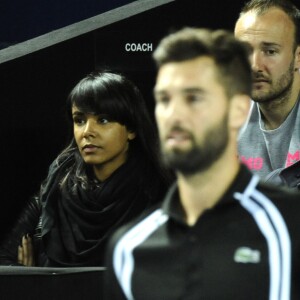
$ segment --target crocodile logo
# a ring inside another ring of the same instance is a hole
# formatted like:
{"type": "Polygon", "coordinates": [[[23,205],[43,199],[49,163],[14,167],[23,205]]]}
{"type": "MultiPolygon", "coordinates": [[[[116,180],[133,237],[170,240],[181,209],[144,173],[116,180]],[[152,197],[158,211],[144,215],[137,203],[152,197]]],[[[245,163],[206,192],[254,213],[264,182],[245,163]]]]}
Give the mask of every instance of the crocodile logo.
{"type": "Polygon", "coordinates": [[[258,250],[254,250],[248,247],[241,247],[237,249],[234,254],[234,261],[238,263],[259,263],[260,261],[260,251],[258,250]]]}

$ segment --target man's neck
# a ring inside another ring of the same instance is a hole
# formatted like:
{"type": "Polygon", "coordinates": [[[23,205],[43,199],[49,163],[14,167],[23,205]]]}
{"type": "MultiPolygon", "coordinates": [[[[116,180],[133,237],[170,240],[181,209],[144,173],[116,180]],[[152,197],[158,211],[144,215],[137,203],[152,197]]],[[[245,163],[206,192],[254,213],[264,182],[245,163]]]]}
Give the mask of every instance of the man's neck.
{"type": "Polygon", "coordinates": [[[187,225],[193,226],[204,211],[213,207],[222,197],[237,175],[240,166],[237,159],[230,163],[222,161],[220,162],[216,162],[209,170],[188,177],[178,173],[178,183],[180,199],[186,215],[187,225]]]}

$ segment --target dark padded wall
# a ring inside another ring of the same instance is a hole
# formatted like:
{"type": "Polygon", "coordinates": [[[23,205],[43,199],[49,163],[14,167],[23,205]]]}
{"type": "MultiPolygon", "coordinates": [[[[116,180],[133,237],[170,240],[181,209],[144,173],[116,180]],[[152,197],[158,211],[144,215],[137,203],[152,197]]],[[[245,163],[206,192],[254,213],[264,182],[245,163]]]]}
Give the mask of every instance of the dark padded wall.
{"type": "Polygon", "coordinates": [[[135,1],[137,0],[111,0],[107,1],[91,0],[62,0],[41,1],[31,0],[0,0],[0,18],[1,22],[0,31],[0,49],[8,47],[10,45],[16,44],[63,27],[111,10],[135,1]]]}
{"type": "Polygon", "coordinates": [[[0,225],[1,237],[9,228],[29,197],[38,190],[41,180],[45,177],[48,166],[55,156],[66,144],[71,132],[66,121],[65,103],[68,93],[75,83],[87,73],[94,68],[94,44],[92,35],[87,34],[83,36],[0,65],[0,84],[1,88],[0,97],[1,116],[0,121],[1,132],[0,157],[1,178],[0,183],[1,196],[0,225]]]}
{"type": "Polygon", "coordinates": [[[177,1],[167,4],[122,21],[113,24],[108,27],[97,30],[95,34],[95,60],[96,68],[100,69],[109,67],[113,70],[123,72],[133,80],[140,88],[143,92],[149,106],[153,110],[153,104],[152,92],[155,80],[156,70],[151,56],[153,51],[148,51],[147,47],[155,49],[160,39],[167,34],[187,26],[194,27],[204,27],[214,29],[224,28],[222,29],[232,30],[240,9],[245,1],[241,0],[228,1],[212,0],[208,1],[192,0],[177,1]],[[144,51],[139,51],[138,46],[144,46],[144,51]]]}

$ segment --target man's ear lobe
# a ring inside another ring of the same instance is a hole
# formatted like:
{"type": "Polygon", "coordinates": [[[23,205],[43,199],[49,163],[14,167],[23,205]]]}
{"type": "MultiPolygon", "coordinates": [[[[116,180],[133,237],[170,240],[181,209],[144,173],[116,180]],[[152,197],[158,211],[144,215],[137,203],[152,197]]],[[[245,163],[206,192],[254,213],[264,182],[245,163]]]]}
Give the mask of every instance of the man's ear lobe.
{"type": "Polygon", "coordinates": [[[247,119],[249,112],[250,107],[250,103],[251,101],[249,96],[244,94],[239,94],[234,96],[233,96],[230,102],[230,103],[229,124],[231,128],[238,130],[243,126],[247,119]]]}
{"type": "Polygon", "coordinates": [[[299,73],[300,67],[300,45],[298,45],[297,49],[296,47],[295,58],[295,71],[298,71],[299,73]]]}

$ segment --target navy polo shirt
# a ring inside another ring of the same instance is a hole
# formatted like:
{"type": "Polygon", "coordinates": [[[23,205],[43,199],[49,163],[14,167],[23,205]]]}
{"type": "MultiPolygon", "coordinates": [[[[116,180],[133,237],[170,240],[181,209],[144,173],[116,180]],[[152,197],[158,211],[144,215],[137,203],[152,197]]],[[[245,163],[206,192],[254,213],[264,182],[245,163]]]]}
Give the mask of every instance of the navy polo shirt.
{"type": "Polygon", "coordinates": [[[219,202],[212,208],[205,211],[193,227],[186,224],[184,212],[181,207],[176,184],[171,188],[162,205],[137,223],[126,226],[112,239],[110,260],[111,264],[108,271],[109,283],[116,294],[113,299],[161,299],[165,300],[174,299],[196,300],[203,299],[298,299],[300,286],[299,275],[299,237],[300,220],[294,210],[300,210],[300,196],[281,189],[260,184],[257,177],[250,174],[243,166],[234,182],[219,202]],[[123,297],[118,298],[116,290],[119,288],[123,297]]]}

